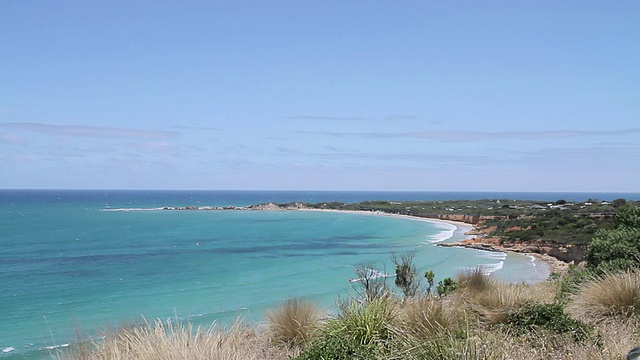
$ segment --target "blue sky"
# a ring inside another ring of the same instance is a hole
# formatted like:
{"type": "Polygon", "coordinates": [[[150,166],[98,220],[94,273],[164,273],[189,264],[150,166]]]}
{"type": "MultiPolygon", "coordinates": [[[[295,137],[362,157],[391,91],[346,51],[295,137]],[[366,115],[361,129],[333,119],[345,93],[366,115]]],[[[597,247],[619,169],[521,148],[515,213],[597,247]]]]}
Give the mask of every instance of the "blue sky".
{"type": "Polygon", "coordinates": [[[2,0],[0,10],[0,188],[409,190],[494,191],[605,191],[640,192],[640,1],[254,1],[237,2],[193,1],[52,1],[2,0]]]}

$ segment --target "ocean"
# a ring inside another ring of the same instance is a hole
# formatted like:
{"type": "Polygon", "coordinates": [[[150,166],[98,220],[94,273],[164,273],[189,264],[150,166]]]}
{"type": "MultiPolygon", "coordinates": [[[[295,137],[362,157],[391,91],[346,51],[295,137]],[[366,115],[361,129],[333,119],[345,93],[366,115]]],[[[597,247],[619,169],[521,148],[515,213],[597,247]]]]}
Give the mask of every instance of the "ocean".
{"type": "Polygon", "coordinates": [[[0,359],[36,359],[47,358],[76,341],[78,333],[83,339],[96,338],[102,329],[147,319],[176,319],[206,325],[216,322],[224,326],[239,318],[250,323],[259,323],[268,309],[289,298],[302,297],[331,309],[338,299],[353,295],[357,284],[347,280],[355,276],[354,266],[369,264],[392,274],[391,254],[414,253],[418,272],[433,270],[438,281],[463,269],[482,265],[496,276],[507,281],[541,281],[548,276],[548,268],[527,256],[434,246],[437,242],[461,240],[468,229],[445,223],[377,215],[310,211],[164,211],[150,210],[165,206],[241,206],[263,203],[387,200],[514,199],[579,201],[589,199],[612,200],[616,198],[639,199],[640,194],[584,193],[373,192],[244,191],[0,190],[0,359]]]}

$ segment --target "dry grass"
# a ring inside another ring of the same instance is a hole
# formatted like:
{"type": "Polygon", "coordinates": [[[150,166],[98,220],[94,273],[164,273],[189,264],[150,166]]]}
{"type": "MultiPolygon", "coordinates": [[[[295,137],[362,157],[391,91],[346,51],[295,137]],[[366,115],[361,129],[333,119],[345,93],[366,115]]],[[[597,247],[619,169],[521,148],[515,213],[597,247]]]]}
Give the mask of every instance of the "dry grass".
{"type": "Polygon", "coordinates": [[[90,351],[83,347],[72,353],[61,356],[60,360],[207,360],[214,359],[237,360],[250,360],[267,359],[272,360],[287,359],[291,354],[271,346],[268,340],[253,330],[238,323],[226,331],[212,327],[205,329],[199,327],[194,329],[191,324],[184,325],[168,322],[156,321],[155,323],[129,327],[121,329],[113,333],[106,334],[103,341],[93,343],[90,351]]]}
{"type": "Polygon", "coordinates": [[[568,310],[575,317],[583,320],[592,322],[605,320],[612,316],[631,317],[640,314],[640,272],[636,270],[632,270],[613,274],[607,274],[601,277],[588,282],[572,298],[568,310]]]}
{"type": "Polygon", "coordinates": [[[467,292],[480,292],[488,290],[496,286],[499,283],[496,279],[489,275],[484,273],[482,268],[478,267],[471,270],[464,271],[457,274],[457,281],[461,289],[465,290],[467,292]]]}
{"type": "MultiPolygon", "coordinates": [[[[477,314],[481,323],[487,325],[493,325],[505,322],[508,311],[528,302],[547,303],[552,302],[555,296],[555,285],[548,283],[543,283],[534,285],[520,284],[507,284],[493,280],[491,281],[485,281],[483,286],[474,285],[469,286],[458,294],[460,300],[470,308],[473,312],[477,314]]],[[[478,283],[478,279],[473,281],[478,283]]]]}
{"type": "Polygon", "coordinates": [[[531,333],[524,336],[514,336],[506,332],[481,330],[467,341],[474,342],[466,347],[475,350],[475,354],[484,359],[522,360],[539,359],[545,359],[554,360],[558,359],[593,360],[624,360],[627,352],[637,344],[638,338],[633,333],[633,325],[621,323],[611,323],[598,328],[598,336],[591,341],[576,342],[567,334],[531,333]]]}
{"type": "Polygon", "coordinates": [[[632,333],[637,323],[611,322],[598,328],[598,336],[591,340],[577,343],[569,334],[551,334],[543,332],[533,332],[519,337],[504,331],[468,328],[469,332],[467,337],[462,338],[450,333],[440,337],[435,341],[426,341],[415,338],[406,340],[405,352],[395,352],[389,359],[417,360],[421,359],[460,360],[521,360],[542,359],[555,360],[559,359],[592,360],[624,360],[627,352],[638,344],[640,339],[632,333]]]}
{"type": "Polygon", "coordinates": [[[266,318],[270,336],[276,342],[291,348],[301,347],[308,342],[314,332],[318,327],[323,316],[323,312],[318,307],[312,303],[297,298],[288,300],[283,303],[274,310],[267,311],[266,318]]]}
{"type": "Polygon", "coordinates": [[[406,302],[399,312],[400,328],[401,332],[425,340],[436,338],[445,333],[455,331],[461,324],[464,318],[460,306],[452,300],[444,300],[440,298],[432,297],[422,297],[406,302]]]}

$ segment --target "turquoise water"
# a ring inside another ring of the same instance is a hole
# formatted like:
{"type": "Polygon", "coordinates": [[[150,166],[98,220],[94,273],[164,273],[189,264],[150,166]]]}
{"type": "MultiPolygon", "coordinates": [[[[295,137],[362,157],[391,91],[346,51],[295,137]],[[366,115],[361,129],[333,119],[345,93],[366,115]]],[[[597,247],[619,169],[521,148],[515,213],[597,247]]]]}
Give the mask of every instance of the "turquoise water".
{"type": "MultiPolygon", "coordinates": [[[[371,193],[173,192],[57,191],[1,191],[0,196],[0,315],[0,358],[40,358],[54,348],[74,342],[76,330],[85,338],[96,337],[96,328],[136,321],[143,315],[147,318],[177,318],[205,325],[215,321],[226,324],[239,317],[251,322],[261,321],[265,310],[290,297],[300,296],[330,308],[340,296],[354,292],[347,280],[354,276],[354,265],[371,263],[388,272],[393,272],[390,260],[391,253],[415,252],[418,271],[435,270],[438,279],[453,275],[462,268],[485,264],[497,276],[510,281],[544,280],[548,273],[543,265],[522,256],[434,246],[435,242],[460,240],[466,230],[447,224],[386,216],[306,211],[104,211],[117,208],[155,208],[161,206],[210,205],[244,205],[270,201],[361,201],[363,196],[376,197],[371,193]]],[[[387,199],[407,200],[408,192],[387,199]]],[[[380,197],[392,194],[378,193],[380,197]]]]}

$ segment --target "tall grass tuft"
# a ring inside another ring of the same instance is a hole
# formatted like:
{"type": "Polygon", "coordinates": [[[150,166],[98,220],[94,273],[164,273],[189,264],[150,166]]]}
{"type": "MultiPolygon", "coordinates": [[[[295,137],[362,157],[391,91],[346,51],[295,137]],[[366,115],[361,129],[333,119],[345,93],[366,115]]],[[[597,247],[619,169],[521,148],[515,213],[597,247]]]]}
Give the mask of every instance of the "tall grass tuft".
{"type": "Polygon", "coordinates": [[[542,302],[546,302],[551,301],[554,295],[541,295],[545,293],[534,291],[530,285],[520,284],[506,284],[498,282],[482,291],[463,291],[461,295],[462,300],[473,312],[477,314],[481,323],[485,325],[494,325],[503,323],[507,320],[507,316],[509,311],[531,301],[542,302]]]}
{"type": "Polygon", "coordinates": [[[399,332],[425,340],[434,339],[445,333],[456,331],[461,324],[464,317],[457,303],[450,300],[444,300],[440,298],[430,297],[422,297],[405,303],[401,309],[399,314],[400,326],[399,332]]]}
{"type": "Polygon", "coordinates": [[[640,315],[640,270],[627,270],[627,271],[615,273],[609,273],[588,282],[572,297],[569,307],[569,311],[577,318],[583,319],[586,321],[602,321],[613,316],[619,316],[627,318],[640,315]]]}
{"type": "Polygon", "coordinates": [[[272,310],[267,311],[266,315],[267,323],[270,335],[273,340],[286,346],[291,348],[302,347],[307,343],[320,324],[323,313],[316,305],[310,302],[306,302],[299,298],[287,300],[276,308],[272,310]]]}
{"type": "Polygon", "coordinates": [[[364,301],[353,300],[340,304],[339,314],[326,322],[312,343],[300,353],[296,360],[339,359],[353,359],[372,360],[385,358],[389,351],[393,328],[397,321],[397,309],[400,301],[390,296],[386,296],[364,301]]]}
{"type": "Polygon", "coordinates": [[[494,278],[489,275],[485,273],[481,267],[477,267],[472,269],[461,272],[457,274],[457,281],[460,288],[468,292],[479,292],[486,291],[496,286],[498,282],[494,278]]]}
{"type": "Polygon", "coordinates": [[[397,322],[397,312],[398,304],[397,299],[390,296],[383,297],[363,302],[353,300],[347,303],[340,305],[340,311],[337,317],[329,321],[326,328],[330,332],[336,332],[353,339],[359,343],[366,344],[387,340],[390,335],[390,328],[397,322]]]}

